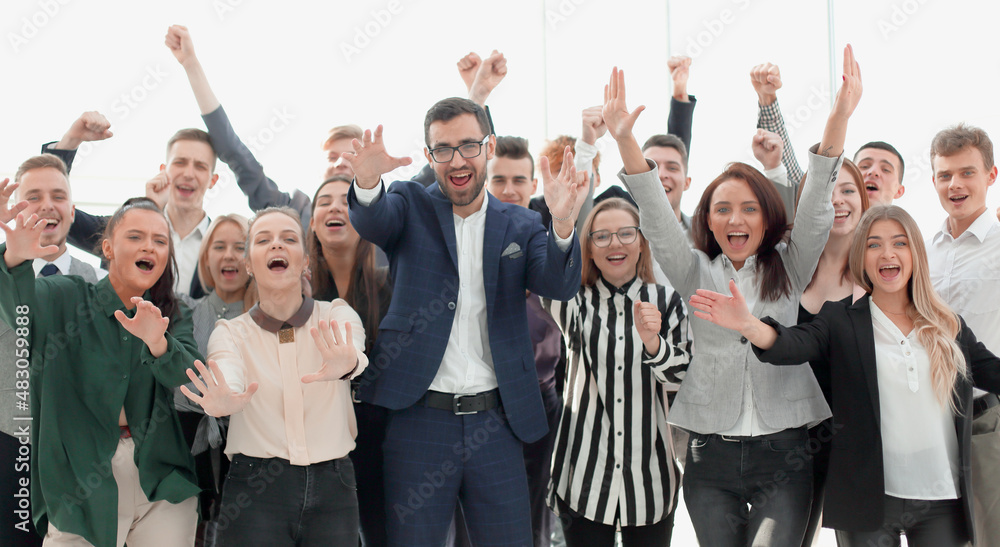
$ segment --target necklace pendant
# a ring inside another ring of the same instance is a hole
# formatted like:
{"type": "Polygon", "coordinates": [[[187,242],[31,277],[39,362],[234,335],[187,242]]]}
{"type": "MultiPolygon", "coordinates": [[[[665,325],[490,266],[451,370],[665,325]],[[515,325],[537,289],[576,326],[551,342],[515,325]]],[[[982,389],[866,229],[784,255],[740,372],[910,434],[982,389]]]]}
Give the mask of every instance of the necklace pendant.
{"type": "Polygon", "coordinates": [[[283,344],[286,343],[294,343],[294,330],[291,328],[284,328],[279,330],[278,335],[279,339],[279,343],[283,344]]]}

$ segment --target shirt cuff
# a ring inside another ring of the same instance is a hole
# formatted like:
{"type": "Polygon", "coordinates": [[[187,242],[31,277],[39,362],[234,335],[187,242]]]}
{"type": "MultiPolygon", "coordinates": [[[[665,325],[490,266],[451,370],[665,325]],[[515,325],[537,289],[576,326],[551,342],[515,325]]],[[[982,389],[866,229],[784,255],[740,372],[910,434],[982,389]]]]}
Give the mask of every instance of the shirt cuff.
{"type": "Polygon", "coordinates": [[[658,352],[654,355],[649,353],[646,349],[644,343],[643,346],[642,357],[644,363],[652,365],[660,364],[666,360],[667,346],[667,341],[661,336],[659,336],[660,342],[658,352]]]}
{"type": "Polygon", "coordinates": [[[578,171],[585,170],[589,172],[593,170],[593,161],[598,152],[598,148],[585,142],[581,139],[577,139],[574,148],[574,165],[578,171]]]}
{"type": "Polygon", "coordinates": [[[560,251],[566,252],[571,246],[572,240],[576,233],[575,227],[568,238],[561,238],[553,229],[553,235],[555,239],[556,244],[560,251]]]}
{"type": "Polygon", "coordinates": [[[787,169],[785,165],[781,162],[777,167],[763,171],[764,176],[775,184],[779,184],[783,186],[790,186],[790,182],[788,178],[787,169]]]}
{"type": "Polygon", "coordinates": [[[379,184],[375,187],[370,189],[363,188],[356,184],[356,180],[352,181],[355,191],[356,198],[361,205],[367,207],[374,203],[378,198],[382,192],[384,184],[380,178],[379,184]]]}

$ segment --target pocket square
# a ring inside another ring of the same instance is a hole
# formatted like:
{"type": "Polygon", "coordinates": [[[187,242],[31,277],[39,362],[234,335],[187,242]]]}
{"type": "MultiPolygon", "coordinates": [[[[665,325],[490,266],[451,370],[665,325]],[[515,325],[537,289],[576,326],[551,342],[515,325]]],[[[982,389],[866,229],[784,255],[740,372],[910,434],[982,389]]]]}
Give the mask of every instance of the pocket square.
{"type": "Polygon", "coordinates": [[[522,256],[523,254],[520,247],[518,243],[512,242],[506,247],[501,256],[502,257],[508,257],[512,259],[518,258],[522,256]]]}

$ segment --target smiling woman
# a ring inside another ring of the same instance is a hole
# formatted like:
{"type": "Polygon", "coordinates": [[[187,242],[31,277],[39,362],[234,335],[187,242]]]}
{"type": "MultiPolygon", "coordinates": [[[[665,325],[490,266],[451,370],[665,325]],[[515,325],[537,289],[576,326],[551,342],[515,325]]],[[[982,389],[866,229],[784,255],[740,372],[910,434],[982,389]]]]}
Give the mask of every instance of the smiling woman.
{"type": "Polygon", "coordinates": [[[35,279],[29,260],[51,253],[54,247],[40,245],[46,221],[20,213],[13,229],[1,224],[7,238],[0,267],[0,316],[11,325],[24,325],[16,319],[27,314],[33,347],[29,382],[32,419],[31,501],[38,529],[49,541],[86,542],[97,545],[130,544],[191,544],[194,540],[198,489],[193,464],[171,401],[170,390],[185,381],[184,370],[198,357],[188,308],[177,303],[173,293],[173,257],[166,219],[153,202],[141,197],[127,201],[111,218],[102,247],[109,264],[109,276],[93,286],[74,276],[54,276],[35,279]],[[109,470],[94,484],[91,469],[109,470]]]}

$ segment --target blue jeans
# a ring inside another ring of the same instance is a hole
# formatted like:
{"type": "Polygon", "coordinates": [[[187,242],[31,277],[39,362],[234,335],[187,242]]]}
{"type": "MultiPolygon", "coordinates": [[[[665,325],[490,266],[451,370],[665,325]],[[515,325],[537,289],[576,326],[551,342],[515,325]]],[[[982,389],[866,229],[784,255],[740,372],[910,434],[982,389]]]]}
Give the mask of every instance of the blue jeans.
{"type": "Polygon", "coordinates": [[[700,544],[715,547],[744,547],[752,545],[797,546],[801,544],[809,515],[813,484],[811,458],[800,457],[809,442],[805,427],[757,437],[730,437],[690,433],[683,486],[684,498],[700,544]]]}
{"type": "Polygon", "coordinates": [[[305,466],[295,466],[280,458],[254,458],[238,454],[233,457],[224,487],[218,523],[218,545],[222,547],[255,545],[280,546],[300,546],[359,545],[359,515],[354,472],[351,460],[347,457],[305,466]]]}

